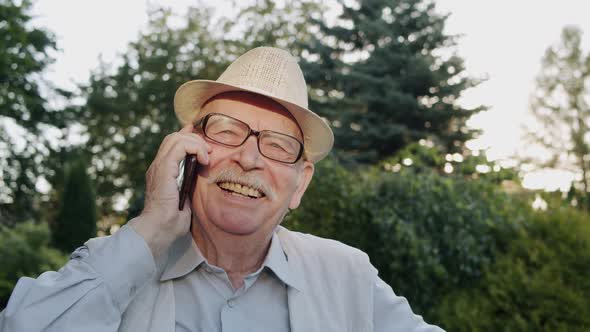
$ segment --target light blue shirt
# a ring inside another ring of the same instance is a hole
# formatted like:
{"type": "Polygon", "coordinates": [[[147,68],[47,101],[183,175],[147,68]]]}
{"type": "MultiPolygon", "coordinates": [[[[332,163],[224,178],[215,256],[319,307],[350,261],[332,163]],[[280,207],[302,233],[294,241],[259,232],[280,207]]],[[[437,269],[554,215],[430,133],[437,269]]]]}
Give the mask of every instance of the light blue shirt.
{"type": "MultiPolygon", "coordinates": [[[[442,332],[440,328],[426,324],[420,316],[413,314],[406,299],[395,294],[391,288],[378,277],[377,271],[370,263],[367,255],[342,243],[288,230],[279,226],[276,231],[264,267],[242,292],[236,294],[228,289],[208,298],[201,296],[199,287],[210,287],[209,292],[218,292],[214,285],[226,283],[225,277],[191,290],[192,282],[185,289],[178,289],[175,277],[192,275],[195,270],[193,240],[189,234],[178,239],[165,254],[155,260],[143,238],[126,225],[112,236],[92,239],[73,253],[69,262],[58,271],[44,273],[35,279],[24,277],[19,280],[4,311],[0,312],[0,331],[55,332],[83,331],[88,332],[176,332],[181,323],[189,329],[203,321],[194,319],[202,314],[199,310],[215,310],[209,303],[217,303],[219,320],[206,323],[223,330],[260,331],[280,329],[286,321],[291,332],[330,332],[334,331],[391,332],[442,332]],[[225,319],[223,315],[225,305],[230,306],[228,296],[237,296],[234,308],[239,308],[225,319]],[[257,286],[267,284],[280,289],[276,291],[257,286]],[[207,304],[198,309],[194,303],[197,299],[207,304]],[[280,257],[281,250],[287,258],[280,257]],[[180,275],[172,273],[181,270],[180,275]],[[288,314],[282,313],[286,307],[288,314]]],[[[204,327],[207,331],[215,330],[204,327]]]]}
{"type": "Polygon", "coordinates": [[[281,246],[279,238],[274,234],[266,257],[261,267],[256,271],[246,276],[242,287],[234,290],[226,272],[222,268],[209,264],[193,240],[191,248],[185,252],[183,256],[171,266],[167,266],[160,281],[173,280],[173,285],[176,310],[176,317],[175,328],[176,332],[202,331],[212,332],[255,331],[289,331],[289,315],[287,299],[287,286],[293,286],[289,278],[289,271],[285,254],[281,246]]]}

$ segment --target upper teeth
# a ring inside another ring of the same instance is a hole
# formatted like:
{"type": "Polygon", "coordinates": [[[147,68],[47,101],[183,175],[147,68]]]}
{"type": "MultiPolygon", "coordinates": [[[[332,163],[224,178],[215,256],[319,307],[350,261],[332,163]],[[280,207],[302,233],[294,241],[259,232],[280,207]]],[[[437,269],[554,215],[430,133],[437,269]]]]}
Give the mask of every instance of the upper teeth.
{"type": "Polygon", "coordinates": [[[258,198],[262,196],[262,193],[258,190],[245,185],[238,184],[238,183],[223,182],[218,185],[223,189],[238,193],[247,196],[255,197],[258,198]]]}

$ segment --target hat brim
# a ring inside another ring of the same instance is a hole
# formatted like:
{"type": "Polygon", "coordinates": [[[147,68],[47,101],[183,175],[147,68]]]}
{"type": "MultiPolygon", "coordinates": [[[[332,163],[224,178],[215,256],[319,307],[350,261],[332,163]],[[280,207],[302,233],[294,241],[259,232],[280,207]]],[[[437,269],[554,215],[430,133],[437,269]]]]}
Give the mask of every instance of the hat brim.
{"type": "Polygon", "coordinates": [[[234,91],[243,91],[258,94],[269,98],[277,102],[286,108],[293,116],[297,122],[304,136],[304,153],[306,158],[310,161],[314,163],[324,158],[329,152],[333,146],[334,138],[332,131],[326,122],[317,115],[308,109],[282,99],[274,97],[264,91],[255,89],[250,87],[247,88],[218,82],[209,80],[195,80],[184,83],[177,90],[174,99],[174,107],[175,113],[179,121],[183,126],[196,121],[199,117],[203,104],[208,100],[214,96],[225,92],[234,91]]]}

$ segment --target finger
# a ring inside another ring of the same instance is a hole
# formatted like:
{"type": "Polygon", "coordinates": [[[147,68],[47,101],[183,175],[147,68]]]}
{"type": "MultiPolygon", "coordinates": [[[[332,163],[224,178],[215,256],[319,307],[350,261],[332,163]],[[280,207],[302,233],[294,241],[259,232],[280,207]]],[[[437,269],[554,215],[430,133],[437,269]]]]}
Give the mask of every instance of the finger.
{"type": "Polygon", "coordinates": [[[180,132],[173,132],[165,136],[160,145],[156,154],[155,159],[161,158],[167,155],[172,148],[176,145],[179,139],[180,132]]]}
{"type": "Polygon", "coordinates": [[[185,134],[176,134],[172,141],[169,151],[166,151],[163,157],[164,158],[171,161],[177,165],[181,160],[185,158],[187,154],[193,154],[197,155],[197,159],[200,164],[205,165],[209,164],[209,153],[210,149],[207,148],[207,144],[200,136],[185,134]]]}
{"type": "Polygon", "coordinates": [[[192,133],[194,128],[194,125],[191,123],[190,123],[186,125],[177,132],[181,133],[192,133]]]}
{"type": "Polygon", "coordinates": [[[205,140],[203,136],[197,133],[189,131],[189,125],[183,127],[180,131],[167,135],[159,149],[158,154],[162,151],[162,155],[166,155],[171,148],[177,144],[178,136],[183,137],[195,138],[201,142],[206,148],[206,152],[211,152],[212,148],[210,144],[205,140]]]}
{"type": "MultiPolygon", "coordinates": [[[[194,126],[193,124],[189,124],[185,126],[180,130],[177,132],[180,134],[188,134],[201,138],[203,138],[203,136],[199,134],[194,131],[194,126]]],[[[211,146],[203,139],[203,143],[205,143],[208,152],[212,151],[211,150],[211,146]]]]}
{"type": "Polygon", "coordinates": [[[198,163],[202,165],[209,165],[209,153],[210,149],[208,150],[206,145],[201,138],[200,140],[183,140],[184,149],[186,152],[186,154],[196,154],[198,163]],[[195,145],[195,141],[199,142],[199,143],[195,145]]]}
{"type": "Polygon", "coordinates": [[[177,152],[178,146],[185,146],[184,154],[197,154],[199,156],[199,161],[203,164],[208,164],[208,155],[212,150],[211,146],[207,143],[203,137],[195,133],[188,133],[174,132],[174,133],[167,135],[160,147],[156,156],[156,159],[160,158],[165,159],[172,158],[175,162],[180,160],[185,156],[178,151],[177,152]]]}
{"type": "Polygon", "coordinates": [[[201,144],[205,146],[205,148],[208,153],[212,151],[212,147],[211,146],[204,137],[196,133],[179,133],[182,137],[186,137],[190,139],[197,139],[201,144]]]}
{"type": "Polygon", "coordinates": [[[162,156],[168,154],[168,152],[176,143],[177,138],[175,137],[181,134],[188,134],[193,133],[193,125],[191,124],[187,124],[177,132],[174,132],[167,135],[166,136],[163,140],[157,152],[156,156],[162,156]]]}

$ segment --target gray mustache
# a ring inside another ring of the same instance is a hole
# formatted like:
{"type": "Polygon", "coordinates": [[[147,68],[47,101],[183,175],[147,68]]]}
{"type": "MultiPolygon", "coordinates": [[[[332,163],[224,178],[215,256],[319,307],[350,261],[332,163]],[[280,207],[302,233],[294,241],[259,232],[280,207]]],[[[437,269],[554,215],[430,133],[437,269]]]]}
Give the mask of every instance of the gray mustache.
{"type": "Polygon", "coordinates": [[[209,176],[208,182],[211,184],[215,184],[221,182],[232,182],[237,183],[251,187],[260,191],[269,198],[274,199],[276,195],[273,189],[268,185],[258,176],[254,174],[250,173],[246,173],[240,170],[233,168],[224,168],[209,176]]]}

